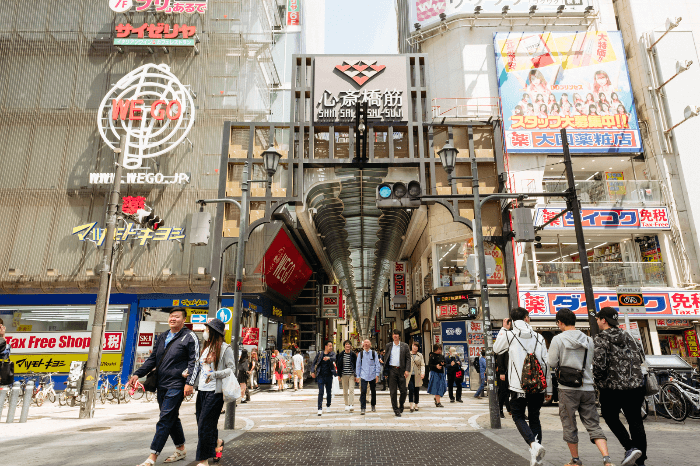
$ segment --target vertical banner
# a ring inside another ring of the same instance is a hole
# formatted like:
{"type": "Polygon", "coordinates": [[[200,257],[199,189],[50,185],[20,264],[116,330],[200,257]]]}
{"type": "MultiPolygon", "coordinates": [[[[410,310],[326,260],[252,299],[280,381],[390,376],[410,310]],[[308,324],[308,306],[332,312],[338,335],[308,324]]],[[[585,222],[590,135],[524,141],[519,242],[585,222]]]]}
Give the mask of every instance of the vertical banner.
{"type": "Polygon", "coordinates": [[[287,4],[286,25],[287,32],[301,32],[301,0],[287,0],[287,4]]]}
{"type": "Polygon", "coordinates": [[[494,35],[495,54],[502,114],[504,123],[504,139],[508,153],[550,153],[562,149],[560,130],[566,127],[571,153],[588,153],[641,152],[642,147],[621,32],[588,31],[575,33],[555,32],[499,32],[494,35]]]}
{"type": "Polygon", "coordinates": [[[408,301],[408,290],[407,283],[408,275],[407,270],[408,264],[405,262],[394,262],[390,282],[390,308],[393,310],[403,310],[407,309],[408,301]]]}
{"type": "Polygon", "coordinates": [[[326,319],[339,318],[342,306],[340,293],[341,287],[338,285],[323,285],[322,308],[321,317],[326,319]]]}

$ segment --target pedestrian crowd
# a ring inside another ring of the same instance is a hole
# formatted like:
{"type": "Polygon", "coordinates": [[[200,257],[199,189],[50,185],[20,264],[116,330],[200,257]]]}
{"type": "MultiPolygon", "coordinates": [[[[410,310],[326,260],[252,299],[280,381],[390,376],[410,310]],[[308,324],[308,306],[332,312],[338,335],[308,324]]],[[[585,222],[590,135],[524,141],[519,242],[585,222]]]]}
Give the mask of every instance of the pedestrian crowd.
{"type": "MultiPolygon", "coordinates": [[[[530,450],[530,466],[542,465],[546,451],[542,444],[541,407],[553,396],[552,371],[557,375],[559,412],[564,440],[572,456],[566,466],[583,466],[578,449],[577,413],[591,440],[600,452],[604,466],[614,466],[608,451],[607,439],[601,427],[596,402],[600,404],[602,418],[626,451],[621,466],[645,466],[647,445],[641,411],[646,393],[645,356],[641,344],[628,333],[619,329],[617,311],[609,306],[599,310],[596,318],[600,331],[593,339],[575,328],[576,315],[568,309],[559,309],[555,321],[561,333],[553,337],[548,350],[544,338],[532,328],[527,310],[518,306],[505,319],[494,343],[497,396],[502,418],[504,405],[530,450]],[[625,415],[629,429],[620,421],[620,410],[625,415]]],[[[225,444],[218,436],[217,425],[224,406],[223,385],[228,377],[235,377],[240,387],[242,404],[250,400],[249,389],[257,385],[255,374],[259,367],[257,352],[250,354],[244,349],[236,363],[231,346],[224,341],[224,324],[217,318],[207,323],[202,348],[193,332],[184,327],[187,312],[180,308],[171,310],[169,318],[170,331],[160,335],[149,358],[130,378],[130,385],[142,377],[155,377],[160,414],[148,457],[140,466],[153,466],[170,437],[176,450],[164,461],[169,464],[186,458],[185,439],[179,412],[182,401],[197,387],[196,411],[198,442],[196,457],[199,466],[209,466],[209,460],[219,462],[225,444]]],[[[309,370],[318,387],[318,416],[324,412],[330,412],[334,382],[342,389],[345,411],[354,412],[355,384],[360,386],[360,415],[365,415],[369,390],[369,410],[376,411],[377,387],[381,379],[384,388],[389,387],[392,410],[396,417],[401,417],[408,397],[410,413],[419,410],[419,392],[426,375],[426,366],[418,344],[401,342],[400,330],[393,330],[391,342],[379,351],[372,349],[370,340],[363,341],[361,350],[354,350],[350,341],[344,342],[342,351],[336,353],[330,340],[315,356],[309,370]]],[[[429,356],[427,393],[433,396],[436,407],[443,408],[442,397],[449,393],[450,402],[461,402],[465,364],[453,346],[442,355],[442,346],[435,344],[429,356]]],[[[298,348],[290,362],[294,390],[303,389],[305,362],[298,348]]],[[[287,359],[275,350],[270,361],[279,390],[283,390],[287,359]]],[[[480,382],[474,397],[486,397],[486,352],[472,362],[479,373],[480,382]]]]}

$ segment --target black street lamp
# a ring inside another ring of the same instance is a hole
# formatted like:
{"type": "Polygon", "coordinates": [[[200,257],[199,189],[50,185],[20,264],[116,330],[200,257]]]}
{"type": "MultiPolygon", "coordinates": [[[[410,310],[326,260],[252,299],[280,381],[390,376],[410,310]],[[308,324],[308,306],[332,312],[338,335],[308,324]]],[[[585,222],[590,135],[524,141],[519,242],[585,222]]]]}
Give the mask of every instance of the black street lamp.
{"type": "Polygon", "coordinates": [[[458,150],[448,141],[438,153],[440,157],[441,163],[444,169],[448,175],[448,182],[451,181],[452,176],[452,172],[454,171],[458,150]]]}
{"type": "Polygon", "coordinates": [[[281,158],[281,154],[275,149],[273,145],[269,145],[271,146],[261,154],[263,158],[264,167],[268,175],[268,187],[271,187],[273,178],[278,168],[279,162],[281,158]]]}

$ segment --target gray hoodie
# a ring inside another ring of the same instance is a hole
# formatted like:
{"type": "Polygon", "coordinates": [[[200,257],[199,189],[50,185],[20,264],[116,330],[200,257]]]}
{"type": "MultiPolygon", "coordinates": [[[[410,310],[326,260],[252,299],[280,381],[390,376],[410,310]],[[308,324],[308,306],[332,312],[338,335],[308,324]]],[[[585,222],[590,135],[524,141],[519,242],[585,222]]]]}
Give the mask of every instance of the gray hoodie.
{"type": "Polygon", "coordinates": [[[583,360],[585,352],[585,348],[589,347],[584,370],[583,385],[577,388],[565,386],[561,384],[558,385],[559,389],[594,391],[594,382],[592,368],[594,353],[594,344],[592,339],[578,330],[567,330],[556,336],[552,339],[549,349],[549,362],[552,368],[556,370],[559,367],[569,367],[575,369],[579,369],[583,368],[583,360]]]}

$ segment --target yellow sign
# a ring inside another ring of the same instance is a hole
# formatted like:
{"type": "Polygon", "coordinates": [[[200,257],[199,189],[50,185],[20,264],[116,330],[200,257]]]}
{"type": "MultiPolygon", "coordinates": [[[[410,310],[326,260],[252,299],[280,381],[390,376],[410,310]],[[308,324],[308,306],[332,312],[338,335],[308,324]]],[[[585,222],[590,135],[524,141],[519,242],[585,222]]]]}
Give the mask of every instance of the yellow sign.
{"type": "Polygon", "coordinates": [[[282,317],[283,315],[281,308],[277,307],[273,305],[272,308],[272,312],[273,316],[282,317]]]}
{"type": "Polygon", "coordinates": [[[172,305],[175,307],[179,306],[180,301],[178,300],[173,300],[172,305]]]}
{"type": "Polygon", "coordinates": [[[191,316],[194,314],[207,314],[209,310],[205,309],[198,309],[186,308],[187,315],[186,317],[186,321],[187,323],[191,323],[191,316]]]}
{"type": "Polygon", "coordinates": [[[196,307],[207,306],[209,301],[197,299],[190,300],[184,299],[186,300],[181,300],[182,307],[183,306],[189,306],[196,307]]]}
{"type": "Polygon", "coordinates": [[[26,325],[21,325],[17,326],[16,331],[19,332],[31,332],[32,330],[32,325],[28,324],[24,324],[26,325]]]}
{"type": "MultiPolygon", "coordinates": [[[[16,374],[21,374],[31,372],[42,373],[49,372],[68,373],[70,369],[70,365],[72,361],[87,361],[88,353],[82,354],[28,354],[24,355],[20,354],[11,354],[10,358],[14,363],[14,370],[16,374]]],[[[102,353],[101,370],[107,372],[116,372],[121,369],[122,353],[102,353]]]]}

